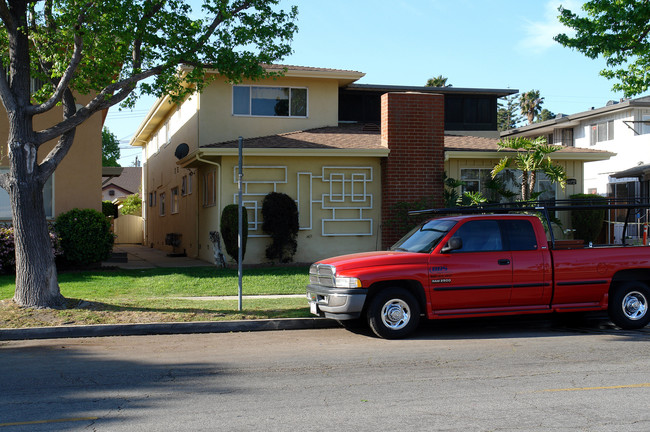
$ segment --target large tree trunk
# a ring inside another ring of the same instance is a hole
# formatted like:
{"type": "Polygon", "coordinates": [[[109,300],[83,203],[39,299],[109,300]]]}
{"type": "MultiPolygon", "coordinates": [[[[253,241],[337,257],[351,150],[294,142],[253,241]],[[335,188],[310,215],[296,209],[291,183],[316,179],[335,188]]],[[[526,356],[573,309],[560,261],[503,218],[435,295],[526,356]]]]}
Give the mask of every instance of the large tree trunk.
{"type": "Polygon", "coordinates": [[[20,182],[13,185],[10,193],[12,206],[14,230],[16,261],[16,285],[14,301],[21,306],[36,307],[50,307],[56,308],[64,306],[64,299],[60,293],[57,278],[57,273],[43,205],[43,187],[29,182],[20,182]]]}
{"type": "MultiPolygon", "coordinates": [[[[65,304],[58,285],[56,267],[44,209],[43,190],[44,181],[38,176],[37,149],[28,139],[22,140],[17,138],[22,135],[12,128],[9,141],[9,153],[11,165],[9,176],[5,184],[11,202],[14,231],[16,262],[16,285],[14,301],[22,306],[43,308],[47,307],[58,308],[65,304]]],[[[23,136],[29,136],[29,132],[25,131],[23,136]]]]}

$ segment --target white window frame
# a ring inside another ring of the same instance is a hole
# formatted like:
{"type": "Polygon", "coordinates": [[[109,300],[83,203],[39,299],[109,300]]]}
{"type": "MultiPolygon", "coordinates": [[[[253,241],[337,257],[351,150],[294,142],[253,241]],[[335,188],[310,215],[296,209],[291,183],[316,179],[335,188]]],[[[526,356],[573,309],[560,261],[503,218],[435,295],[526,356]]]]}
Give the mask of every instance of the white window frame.
{"type": "Polygon", "coordinates": [[[159,216],[165,216],[166,211],[165,204],[165,193],[163,192],[162,191],[159,195],[159,216]]]}
{"type": "Polygon", "coordinates": [[[305,87],[277,86],[246,85],[245,85],[232,85],[231,112],[233,116],[242,117],[257,117],[280,118],[309,118],[309,89],[305,87]],[[274,88],[283,89],[289,89],[289,97],[288,101],[289,107],[289,114],[285,116],[261,115],[252,113],[253,91],[256,87],[262,89],[266,88],[270,89],[274,88]],[[235,88],[249,88],[248,114],[235,113],[235,88]],[[292,115],[291,111],[293,92],[293,90],[306,90],[305,103],[305,115],[292,115]]]}
{"type": "MultiPolygon", "coordinates": [[[[460,181],[474,181],[478,182],[480,192],[485,195],[482,183],[482,179],[486,178],[491,176],[491,168],[473,167],[460,168],[460,181]],[[472,179],[468,180],[464,178],[463,173],[466,170],[479,170],[477,181],[472,179]]],[[[544,173],[538,170],[535,186],[535,192],[543,191],[541,186],[550,182],[544,173]]],[[[517,198],[521,199],[521,188],[511,188],[512,191],[517,193],[517,198]]],[[[515,178],[519,179],[521,175],[521,170],[508,170],[514,173],[515,178]]],[[[557,187],[555,184],[553,192],[554,196],[552,199],[557,199],[557,187]]],[[[465,193],[465,187],[461,186],[461,194],[465,193]]],[[[540,197],[541,200],[548,200],[549,198],[540,197]]]]}
{"type": "Polygon", "coordinates": [[[171,189],[171,209],[170,214],[175,214],[179,213],[179,187],[175,187],[171,189]]]}
{"type": "Polygon", "coordinates": [[[602,122],[596,123],[589,125],[590,145],[594,146],[599,143],[612,140],[614,139],[614,120],[609,120],[602,122]]]}
{"type": "Polygon", "coordinates": [[[203,174],[203,207],[211,207],[216,205],[216,170],[213,169],[208,171],[203,174]]]}

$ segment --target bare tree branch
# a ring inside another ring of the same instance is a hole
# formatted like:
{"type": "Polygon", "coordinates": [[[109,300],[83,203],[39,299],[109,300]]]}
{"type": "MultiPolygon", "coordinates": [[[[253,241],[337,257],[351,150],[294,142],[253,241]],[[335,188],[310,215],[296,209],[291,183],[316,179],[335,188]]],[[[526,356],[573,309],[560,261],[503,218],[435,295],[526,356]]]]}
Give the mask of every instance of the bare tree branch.
{"type": "MultiPolygon", "coordinates": [[[[40,184],[44,184],[53,173],[59,164],[67,154],[73,143],[77,128],[73,128],[62,134],[56,146],[52,149],[39,166],[37,178],[40,184]]],[[[68,119],[72,117],[76,114],[76,107],[74,97],[70,89],[65,89],[63,96],[63,101],[64,119],[68,119]]]]}
{"type": "MultiPolygon", "coordinates": [[[[141,64],[141,54],[142,36],[144,33],[144,27],[147,22],[157,13],[161,10],[164,5],[164,1],[152,0],[157,2],[153,5],[150,10],[145,13],[144,13],[137,26],[138,30],[134,40],[132,53],[133,67],[134,71],[140,70],[141,64]]],[[[146,5],[144,10],[146,11],[146,5]]]]}
{"type": "MultiPolygon", "coordinates": [[[[209,39],[214,33],[217,27],[224,22],[225,18],[220,10],[215,17],[211,24],[203,35],[199,38],[197,42],[197,46],[203,46],[209,39]]],[[[251,2],[247,1],[242,3],[239,7],[229,12],[233,16],[251,7],[251,2]]]]}
{"type": "Polygon", "coordinates": [[[15,31],[16,27],[15,23],[9,11],[7,4],[5,0],[0,0],[0,18],[5,26],[9,31],[15,31]]]}
{"type": "Polygon", "coordinates": [[[83,39],[80,31],[83,26],[86,17],[85,13],[88,8],[92,7],[93,3],[91,2],[86,4],[85,8],[78,17],[75,28],[74,45],[74,50],[68,66],[62,77],[59,80],[55,90],[49,100],[41,104],[28,107],[27,113],[33,115],[39,114],[47,111],[53,108],[59,101],[62,97],[64,92],[68,87],[81,60],[83,51],[83,39]]]}
{"type": "Polygon", "coordinates": [[[36,133],[35,141],[38,146],[48,141],[58,137],[81,124],[91,116],[98,112],[120,103],[136,88],[137,82],[159,74],[169,66],[165,65],[161,65],[139,74],[135,75],[106,87],[85,106],[75,112],[75,114],[50,128],[41,131],[36,133]]]}

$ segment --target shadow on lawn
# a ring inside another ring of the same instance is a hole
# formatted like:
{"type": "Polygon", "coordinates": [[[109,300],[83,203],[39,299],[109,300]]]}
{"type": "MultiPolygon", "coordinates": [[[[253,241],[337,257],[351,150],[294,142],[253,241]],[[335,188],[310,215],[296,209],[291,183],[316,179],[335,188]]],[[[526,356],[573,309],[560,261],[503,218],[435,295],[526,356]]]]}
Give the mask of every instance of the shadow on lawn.
{"type": "MultiPolygon", "coordinates": [[[[229,268],[223,269],[212,267],[187,267],[165,268],[139,269],[123,269],[110,267],[91,270],[62,271],[58,275],[60,282],[67,281],[82,281],[90,279],[94,276],[109,277],[149,277],[173,275],[182,275],[194,278],[211,278],[215,279],[226,278],[234,278],[238,277],[238,270],[229,268]]],[[[293,266],[255,267],[244,269],[243,273],[244,277],[269,276],[280,276],[303,275],[307,277],[309,273],[309,265],[295,265],[293,266]]]]}
{"type": "Polygon", "coordinates": [[[112,304],[108,303],[70,298],[67,298],[67,311],[109,312],[114,313],[126,312],[131,313],[156,314],[182,314],[190,316],[202,315],[214,317],[218,318],[223,317],[237,317],[253,315],[271,318],[289,318],[306,317],[310,316],[309,309],[307,305],[303,307],[276,307],[270,306],[266,308],[245,309],[246,302],[243,303],[243,310],[231,309],[226,309],[218,307],[182,307],[184,306],[160,307],[140,306],[112,304]]]}

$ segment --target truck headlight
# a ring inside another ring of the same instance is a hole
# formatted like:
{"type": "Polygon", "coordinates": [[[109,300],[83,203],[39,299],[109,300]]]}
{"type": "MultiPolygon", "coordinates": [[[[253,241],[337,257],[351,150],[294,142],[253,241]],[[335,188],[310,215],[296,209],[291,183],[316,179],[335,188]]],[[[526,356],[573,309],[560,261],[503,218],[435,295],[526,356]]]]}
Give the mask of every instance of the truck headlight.
{"type": "Polygon", "coordinates": [[[334,282],[336,288],[361,288],[362,286],[361,282],[358,278],[348,277],[335,277],[334,282]]]}

